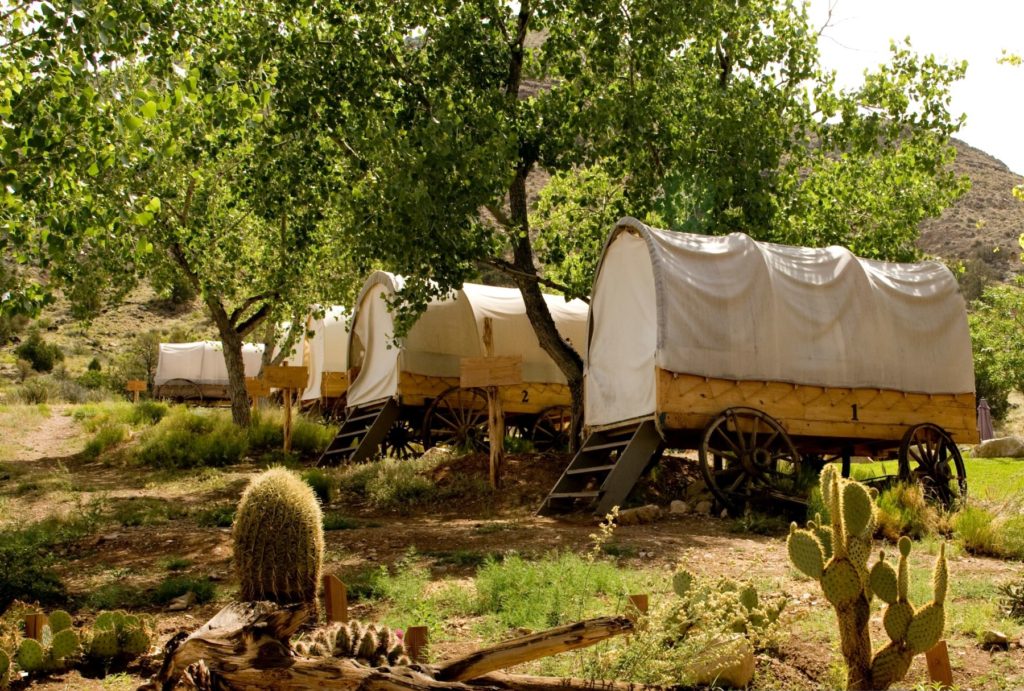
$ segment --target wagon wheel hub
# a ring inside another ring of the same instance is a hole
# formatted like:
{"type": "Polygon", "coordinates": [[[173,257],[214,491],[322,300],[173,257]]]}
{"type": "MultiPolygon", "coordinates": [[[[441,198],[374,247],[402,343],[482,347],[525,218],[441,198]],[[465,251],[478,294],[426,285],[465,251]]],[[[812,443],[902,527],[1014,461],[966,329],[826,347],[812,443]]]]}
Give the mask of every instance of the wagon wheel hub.
{"type": "Polygon", "coordinates": [[[899,451],[899,478],[901,482],[920,482],[927,497],[949,508],[965,499],[967,492],[966,471],[960,451],[947,432],[937,425],[926,423],[911,427],[904,435],[899,451]]]}

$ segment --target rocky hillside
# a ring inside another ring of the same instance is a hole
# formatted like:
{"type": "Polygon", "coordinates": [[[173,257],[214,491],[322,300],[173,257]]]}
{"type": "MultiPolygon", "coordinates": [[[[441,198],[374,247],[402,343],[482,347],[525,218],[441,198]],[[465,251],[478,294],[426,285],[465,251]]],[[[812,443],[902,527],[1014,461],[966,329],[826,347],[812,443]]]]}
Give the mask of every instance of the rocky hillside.
{"type": "Polygon", "coordinates": [[[972,184],[970,191],[939,218],[923,223],[919,245],[926,253],[948,260],[961,260],[975,271],[985,272],[986,278],[999,280],[1024,270],[1020,257],[1018,238],[1024,231],[1024,203],[1013,197],[1012,188],[1024,182],[1022,175],[1013,173],[998,159],[959,140],[953,140],[957,150],[957,157],[954,167],[957,172],[968,176],[972,184]]]}

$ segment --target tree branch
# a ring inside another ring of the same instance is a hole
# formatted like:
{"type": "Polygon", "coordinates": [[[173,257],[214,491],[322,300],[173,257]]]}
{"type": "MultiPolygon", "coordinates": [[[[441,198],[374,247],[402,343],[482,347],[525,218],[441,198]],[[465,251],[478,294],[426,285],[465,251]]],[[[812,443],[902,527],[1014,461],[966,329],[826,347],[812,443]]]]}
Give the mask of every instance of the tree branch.
{"type": "Polygon", "coordinates": [[[235,327],[240,337],[244,338],[261,323],[269,315],[271,308],[269,303],[264,303],[253,315],[235,327]]]}
{"type": "Polygon", "coordinates": [[[571,298],[575,297],[589,304],[589,297],[578,294],[566,285],[560,283],[520,269],[511,263],[503,259],[491,257],[479,263],[496,269],[511,276],[523,278],[534,281],[539,284],[561,292],[571,298]]]}
{"type": "Polygon", "coordinates": [[[279,297],[277,291],[271,291],[256,295],[247,299],[229,315],[229,320],[234,326],[247,310],[258,302],[270,300],[279,297]]]}
{"type": "Polygon", "coordinates": [[[512,229],[512,223],[509,217],[500,206],[490,203],[492,204],[485,204],[484,207],[491,215],[498,224],[502,226],[507,230],[512,229]]]}

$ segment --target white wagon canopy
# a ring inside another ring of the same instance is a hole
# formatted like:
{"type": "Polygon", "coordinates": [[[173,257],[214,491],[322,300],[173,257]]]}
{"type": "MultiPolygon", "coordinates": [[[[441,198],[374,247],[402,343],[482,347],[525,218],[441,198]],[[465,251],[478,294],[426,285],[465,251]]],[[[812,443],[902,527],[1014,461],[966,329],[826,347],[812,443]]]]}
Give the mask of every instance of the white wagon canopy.
{"type": "MultiPolygon", "coordinates": [[[[349,341],[349,323],[347,309],[342,306],[331,306],[323,310],[322,316],[315,316],[316,310],[306,320],[303,333],[295,339],[290,353],[283,363],[296,366],[305,366],[308,370],[307,384],[301,395],[301,401],[311,401],[323,398],[336,398],[344,394],[347,387],[346,375],[349,341]]],[[[286,335],[290,334],[291,324],[286,322],[280,326],[286,335]]]]}
{"type": "Polygon", "coordinates": [[[736,381],[778,382],[819,387],[888,390],[926,394],[974,394],[973,364],[965,304],[952,273],[939,262],[895,263],[864,260],[842,247],[812,249],[757,242],[741,233],[715,237],[653,229],[634,219],[623,218],[608,239],[595,280],[590,325],[586,396],[586,422],[594,427],[655,414],[658,406],[658,371],[736,381]]]}

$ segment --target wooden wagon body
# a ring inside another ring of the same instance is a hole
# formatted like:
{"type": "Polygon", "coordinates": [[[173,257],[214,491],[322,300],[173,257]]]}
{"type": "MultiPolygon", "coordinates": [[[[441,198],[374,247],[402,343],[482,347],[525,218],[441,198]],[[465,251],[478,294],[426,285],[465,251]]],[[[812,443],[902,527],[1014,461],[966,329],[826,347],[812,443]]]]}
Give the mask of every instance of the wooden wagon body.
{"type": "Polygon", "coordinates": [[[798,496],[823,462],[842,457],[846,471],[853,456],[896,457],[903,479],[926,477],[945,500],[967,491],[957,443],[977,443],[972,356],[964,303],[953,275],[939,262],[900,264],[863,260],[843,248],[810,249],[761,243],[741,234],[713,237],[657,230],[625,217],[610,234],[595,279],[589,323],[585,387],[588,440],[545,504],[566,506],[593,498],[601,511],[618,502],[665,447],[698,450],[707,483],[723,505],[734,510],[754,497],[798,496]]]}
{"type": "MultiPolygon", "coordinates": [[[[335,443],[326,451],[321,463],[365,460],[383,446],[385,453],[398,456],[410,454],[440,442],[479,448],[486,446],[487,394],[479,388],[462,388],[460,374],[464,366],[488,356],[514,363],[517,373],[516,384],[502,387],[499,392],[509,425],[529,435],[540,434],[545,442],[557,443],[559,437],[567,433],[571,396],[562,373],[540,346],[527,317],[521,295],[517,289],[467,284],[444,299],[431,302],[406,336],[395,343],[393,316],[388,302],[402,289],[403,279],[379,270],[367,278],[354,308],[349,348],[348,415],[335,443]],[[485,346],[485,327],[490,329],[490,347],[485,346]]],[[[545,296],[561,335],[579,349],[586,341],[587,305],[581,301],[545,296]]]]}

